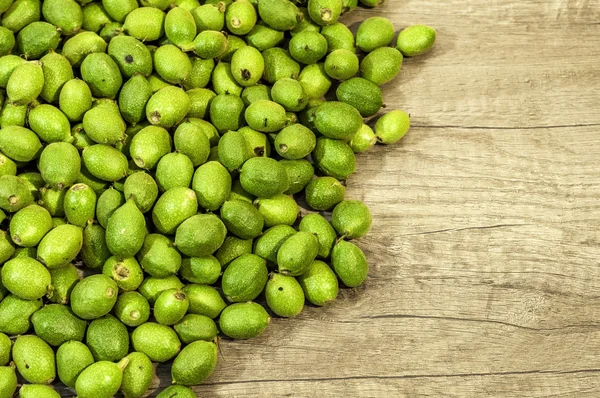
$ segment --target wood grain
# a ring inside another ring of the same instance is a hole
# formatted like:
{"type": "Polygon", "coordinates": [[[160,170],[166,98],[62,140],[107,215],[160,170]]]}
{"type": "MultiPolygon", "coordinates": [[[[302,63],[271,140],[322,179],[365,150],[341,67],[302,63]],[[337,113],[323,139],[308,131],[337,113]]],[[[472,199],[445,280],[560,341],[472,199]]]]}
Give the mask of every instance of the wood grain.
{"type": "MultiPolygon", "coordinates": [[[[404,1],[390,0],[381,8],[358,10],[344,19],[350,25],[376,14],[390,17],[398,29],[421,22],[438,29],[436,49],[424,57],[405,60],[401,77],[385,87],[387,109],[401,108],[412,113],[412,132],[398,145],[378,148],[358,158],[358,171],[348,182],[348,197],[365,200],[374,214],[372,233],[360,240],[372,267],[364,288],[343,291],[338,301],[324,308],[308,307],[296,320],[275,319],[263,336],[252,341],[221,341],[223,357],[216,372],[196,390],[199,396],[440,397],[596,397],[600,395],[600,171],[600,111],[600,2],[596,0],[533,0],[522,2],[503,0],[404,1]]],[[[169,383],[167,367],[159,367],[154,394],[169,383]]]]}

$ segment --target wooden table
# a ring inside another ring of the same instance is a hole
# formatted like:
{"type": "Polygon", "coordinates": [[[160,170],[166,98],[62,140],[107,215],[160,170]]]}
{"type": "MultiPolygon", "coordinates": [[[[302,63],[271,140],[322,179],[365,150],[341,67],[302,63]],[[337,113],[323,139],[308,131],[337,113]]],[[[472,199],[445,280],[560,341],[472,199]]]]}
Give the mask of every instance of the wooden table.
{"type": "Polygon", "coordinates": [[[358,10],[344,19],[350,24],[378,14],[391,18],[398,29],[417,23],[432,25],[439,33],[435,49],[426,56],[406,60],[400,78],[385,87],[387,108],[401,108],[412,114],[413,128],[398,146],[380,146],[358,158],[358,171],[348,182],[348,197],[365,200],[374,214],[372,233],[360,240],[372,267],[364,288],[342,291],[338,301],[324,308],[308,307],[296,320],[275,319],[262,337],[249,341],[223,341],[223,357],[216,372],[197,390],[200,396],[387,397],[501,397],[598,397],[600,393],[600,4],[599,0],[531,0],[522,2],[477,0],[389,0],[385,6],[372,10],[358,10]]]}

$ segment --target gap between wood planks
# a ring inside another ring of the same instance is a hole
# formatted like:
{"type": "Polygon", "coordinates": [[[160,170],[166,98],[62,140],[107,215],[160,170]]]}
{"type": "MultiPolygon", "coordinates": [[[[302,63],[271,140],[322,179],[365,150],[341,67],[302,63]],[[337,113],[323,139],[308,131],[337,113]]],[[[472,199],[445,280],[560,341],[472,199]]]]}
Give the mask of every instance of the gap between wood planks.
{"type": "Polygon", "coordinates": [[[587,324],[569,325],[553,328],[539,328],[523,326],[507,322],[489,319],[466,318],[442,316],[421,315],[399,314],[381,314],[383,315],[363,316],[359,317],[362,319],[422,319],[441,320],[465,322],[484,323],[488,323],[502,325],[520,329],[528,330],[537,332],[554,331],[577,328],[599,328],[600,325],[594,324],[587,324]]]}
{"type": "Polygon", "coordinates": [[[539,369],[520,371],[495,372],[475,373],[436,374],[425,374],[386,376],[352,376],[324,378],[303,378],[281,379],[262,379],[242,380],[223,382],[205,383],[201,386],[231,385],[236,384],[269,383],[312,382],[323,382],[353,380],[382,380],[405,379],[417,379],[422,378],[426,379],[437,378],[456,378],[500,376],[526,375],[537,374],[546,374],[557,375],[583,373],[596,373],[600,372],[600,368],[592,368],[590,369],[575,369],[563,371],[551,370],[543,370],[539,369]]]}
{"type": "Polygon", "coordinates": [[[455,129],[472,129],[495,130],[529,130],[546,129],[569,128],[595,127],[600,126],[600,123],[591,123],[587,124],[582,124],[560,125],[538,126],[471,126],[449,125],[411,125],[411,128],[421,129],[425,129],[429,128],[434,129],[448,128],[455,129]]]}

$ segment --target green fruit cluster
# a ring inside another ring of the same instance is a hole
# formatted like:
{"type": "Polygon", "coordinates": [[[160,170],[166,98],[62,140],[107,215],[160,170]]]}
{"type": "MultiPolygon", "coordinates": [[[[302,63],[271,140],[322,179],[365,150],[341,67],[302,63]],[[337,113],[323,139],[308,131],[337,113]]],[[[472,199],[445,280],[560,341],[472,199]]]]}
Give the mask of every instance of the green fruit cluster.
{"type": "MultiPolygon", "coordinates": [[[[306,301],[321,307],[337,297],[340,285],[352,288],[362,285],[369,270],[364,252],[351,241],[366,235],[371,225],[371,212],[361,201],[346,199],[344,182],[356,169],[356,155],[377,144],[394,144],[407,133],[411,121],[405,111],[393,110],[369,122],[384,106],[381,86],[395,79],[405,56],[421,55],[433,47],[436,31],[420,24],[401,31],[394,48],[390,46],[396,33],[389,19],[370,17],[359,26],[355,36],[340,20],[341,15],[357,7],[357,0],[205,0],[202,5],[198,0],[1,0],[0,13],[0,398],[12,397],[17,387],[17,371],[27,383],[20,389],[20,397],[57,397],[51,383],[61,381],[81,398],[109,398],[120,391],[126,397],[142,397],[153,382],[153,363],[170,361],[173,384],[158,396],[196,396],[188,387],[201,383],[216,369],[219,334],[238,340],[261,336],[273,315],[292,318],[301,312],[306,301]],[[307,204],[309,212],[299,218],[299,201],[307,204]],[[325,101],[335,85],[335,101],[325,101]]],[[[375,7],[383,0],[360,0],[364,6],[375,7]]]]}

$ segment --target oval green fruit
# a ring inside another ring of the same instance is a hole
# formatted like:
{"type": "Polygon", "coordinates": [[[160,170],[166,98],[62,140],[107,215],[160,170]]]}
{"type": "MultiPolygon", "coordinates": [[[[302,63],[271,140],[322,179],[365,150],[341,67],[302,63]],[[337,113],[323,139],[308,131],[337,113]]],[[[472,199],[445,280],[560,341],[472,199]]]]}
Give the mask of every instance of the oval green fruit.
{"type": "Polygon", "coordinates": [[[195,284],[189,284],[184,289],[190,303],[188,312],[191,314],[205,315],[213,319],[217,317],[227,305],[217,290],[211,286],[195,284]]]}
{"type": "Polygon", "coordinates": [[[339,289],[338,284],[338,280],[335,274],[327,264],[321,261],[314,261],[308,268],[304,274],[298,277],[298,280],[304,291],[306,299],[311,303],[318,306],[322,306],[336,299],[339,289]]]}
{"type": "Polygon", "coordinates": [[[90,350],[86,345],[78,341],[69,341],[62,344],[58,349],[56,353],[56,363],[59,380],[69,387],[74,389],[77,378],[82,371],[89,366],[94,363],[94,359],[90,350]]]}
{"type": "Polygon", "coordinates": [[[123,378],[120,389],[126,398],[131,398],[142,397],[150,387],[154,374],[154,369],[151,360],[144,354],[140,352],[133,352],[127,355],[128,363],[123,372],[123,378]]]}
{"type": "MultiPolygon", "coordinates": [[[[80,67],[84,59],[89,55],[95,53],[103,53],[106,51],[107,45],[103,39],[94,32],[80,32],[66,41],[63,47],[62,53],[70,62],[74,67],[80,67]]],[[[100,57],[104,59],[106,57],[100,57]]]]}
{"type": "Polygon", "coordinates": [[[164,22],[166,15],[162,10],[152,7],[141,7],[132,11],[126,16],[123,27],[129,35],[139,40],[153,41],[158,39],[164,35],[164,22]]]}
{"type": "Polygon", "coordinates": [[[59,346],[68,341],[82,341],[84,337],[87,323],[75,316],[68,306],[60,304],[50,304],[34,313],[31,319],[36,335],[52,346],[59,346]]]}
{"type": "Polygon", "coordinates": [[[356,44],[363,52],[370,52],[374,50],[389,45],[395,34],[394,26],[389,19],[382,17],[372,17],[363,21],[359,26],[356,35],[356,44]]]}
{"type": "Polygon", "coordinates": [[[279,161],[284,168],[288,177],[289,183],[288,189],[283,193],[287,195],[293,195],[298,193],[303,190],[313,177],[314,173],[314,168],[310,162],[307,159],[291,160],[284,159],[279,161]]]}
{"type": "Polygon", "coordinates": [[[274,273],[266,284],[265,293],[266,300],[269,307],[276,315],[283,317],[294,317],[301,313],[304,307],[305,296],[302,288],[295,277],[274,273]]]}
{"type": "Polygon", "coordinates": [[[184,291],[175,289],[170,289],[162,292],[158,297],[154,305],[153,312],[155,318],[157,322],[163,325],[173,325],[181,320],[186,313],[189,307],[189,301],[184,291]]]}
{"type": "Polygon", "coordinates": [[[336,50],[343,49],[347,50],[354,53],[356,49],[354,45],[355,41],[354,35],[350,29],[344,24],[340,22],[335,23],[327,26],[322,27],[321,34],[326,38],[328,45],[328,52],[332,52],[336,50]]]}
{"type": "Polygon", "coordinates": [[[5,366],[10,362],[11,356],[12,342],[10,338],[4,333],[0,333],[0,366],[5,366]]]}
{"type": "Polygon", "coordinates": [[[123,291],[131,291],[135,290],[140,286],[144,279],[143,271],[136,259],[132,257],[128,258],[121,258],[114,256],[108,258],[104,264],[103,263],[102,273],[114,280],[119,288],[123,291]]]}
{"type": "Polygon", "coordinates": [[[367,260],[362,250],[357,246],[352,243],[341,240],[334,246],[331,255],[333,268],[340,279],[347,287],[357,287],[361,285],[367,277],[368,271],[368,265],[367,260]]]}
{"type": "Polygon", "coordinates": [[[230,302],[245,302],[253,300],[262,292],[267,282],[268,272],[265,260],[258,256],[253,254],[244,254],[231,262],[223,274],[222,283],[223,292],[230,302]]]}
{"type": "Polygon", "coordinates": [[[423,54],[429,51],[434,45],[436,38],[436,30],[426,25],[413,25],[401,31],[396,44],[396,48],[404,55],[410,57],[423,54]]]}
{"type": "Polygon", "coordinates": [[[268,133],[279,131],[286,125],[287,119],[285,108],[275,102],[268,100],[258,100],[249,105],[245,112],[245,120],[251,128],[257,131],[268,133]]]}
{"type": "Polygon", "coordinates": [[[79,122],[83,120],[84,115],[92,106],[92,93],[87,83],[79,79],[71,79],[63,85],[59,95],[59,108],[67,117],[72,122],[79,122]]]}
{"type": "Polygon", "coordinates": [[[113,310],[114,315],[122,322],[126,325],[132,327],[136,327],[148,321],[150,314],[150,306],[147,300],[140,293],[133,291],[120,294],[113,310]]]}
{"type": "Polygon", "coordinates": [[[214,256],[205,256],[203,257],[195,257],[184,259],[181,268],[180,273],[183,278],[193,283],[206,284],[214,284],[221,274],[221,264],[214,256]]]}
{"type": "Polygon", "coordinates": [[[356,171],[356,159],[354,153],[350,147],[343,141],[326,138],[319,138],[313,154],[313,160],[318,168],[325,174],[340,180],[345,180],[356,171]]]}
{"type": "Polygon", "coordinates": [[[410,115],[403,111],[399,110],[395,110],[388,113],[379,118],[375,126],[375,135],[378,142],[384,144],[391,144],[395,143],[405,136],[410,127],[410,115]]]}
{"type": "Polygon", "coordinates": [[[41,63],[37,61],[23,63],[16,67],[10,76],[6,88],[6,93],[9,100],[16,104],[28,104],[41,94],[44,84],[44,76],[41,63]]]}
{"type": "Polygon", "coordinates": [[[60,29],[52,24],[45,22],[35,21],[22,28],[17,35],[16,41],[19,52],[27,59],[39,59],[49,51],[53,49],[57,49],[60,43],[60,29]]]}
{"type": "Polygon", "coordinates": [[[42,5],[42,13],[45,20],[59,27],[65,35],[71,35],[77,33],[81,28],[83,21],[83,13],[79,4],[73,0],[45,0],[42,5]]]}
{"type": "Polygon", "coordinates": [[[219,264],[219,275],[221,267],[225,268],[234,260],[245,254],[248,254],[252,253],[252,249],[253,239],[241,239],[235,236],[228,236],[225,240],[223,244],[215,254],[216,259],[219,264]]]}
{"type": "Polygon", "coordinates": [[[21,258],[17,258],[7,261],[3,266],[1,270],[2,283],[4,287],[17,297],[27,300],[35,300],[44,296],[51,288],[51,277],[49,271],[39,262],[34,259],[25,257],[21,258]]]}
{"type": "Polygon", "coordinates": [[[337,238],[336,232],[332,225],[324,217],[319,214],[308,214],[302,218],[298,230],[314,234],[317,238],[319,242],[319,248],[318,257],[324,258],[328,258],[332,248],[337,238]]]}
{"type": "Polygon", "coordinates": [[[8,366],[0,366],[0,395],[7,397],[12,397],[17,389],[17,378],[14,367],[8,366]]]}
{"type": "Polygon", "coordinates": [[[28,162],[36,158],[41,153],[42,147],[41,143],[37,135],[32,131],[26,128],[18,126],[2,126],[2,134],[0,134],[0,151],[5,155],[14,161],[19,162],[28,162]]]}
{"type": "Polygon", "coordinates": [[[250,32],[257,22],[257,14],[253,4],[247,0],[239,0],[227,7],[225,18],[225,22],[228,30],[235,35],[245,35],[250,32]]]}
{"type": "Polygon", "coordinates": [[[83,150],[82,157],[83,162],[86,168],[92,175],[100,180],[114,182],[122,179],[127,175],[128,167],[127,157],[118,150],[110,146],[101,144],[97,144],[88,147],[83,150]]]}
{"type": "Polygon", "coordinates": [[[154,179],[150,174],[143,172],[136,172],[127,177],[124,184],[124,196],[129,199],[133,199],[135,203],[142,213],[145,213],[151,210],[158,197],[158,185],[154,179]]]}
{"type": "Polygon", "coordinates": [[[340,236],[347,239],[356,239],[365,235],[370,228],[372,220],[371,212],[367,206],[362,202],[358,200],[345,200],[338,204],[334,209],[332,215],[332,224],[340,236]]]}
{"type": "Polygon", "coordinates": [[[300,124],[293,124],[293,125],[286,127],[278,133],[275,139],[274,146],[279,155],[286,159],[295,160],[304,158],[313,151],[316,145],[316,136],[310,129],[300,124]]]}
{"type": "Polygon", "coordinates": [[[332,24],[336,22],[339,18],[341,14],[342,10],[342,0],[309,0],[308,5],[308,11],[311,18],[316,24],[323,26],[332,24]]]}
{"type": "Polygon", "coordinates": [[[82,78],[89,86],[92,92],[95,97],[114,99],[116,96],[122,84],[122,76],[118,66],[112,58],[108,54],[102,53],[92,53],[85,58],[81,65],[81,74],[82,78]]]}
{"type": "Polygon", "coordinates": [[[195,392],[190,388],[185,386],[179,385],[171,385],[163,390],[157,396],[157,398],[170,398],[174,397],[181,398],[196,398],[197,396],[195,392]]]}
{"type": "Polygon", "coordinates": [[[207,316],[195,314],[188,314],[182,318],[179,322],[174,325],[174,328],[182,342],[186,344],[201,340],[210,342],[214,340],[218,333],[217,327],[214,321],[207,316]]]}
{"type": "Polygon", "coordinates": [[[365,123],[361,128],[352,138],[348,144],[355,153],[360,153],[366,151],[375,145],[377,141],[377,138],[372,128],[365,123]]]}
{"type": "Polygon", "coordinates": [[[262,21],[259,21],[250,32],[246,35],[246,39],[249,45],[255,48],[261,52],[274,47],[281,43],[285,37],[285,32],[276,30],[271,27],[262,21]]]}
{"type": "Polygon", "coordinates": [[[115,211],[108,221],[106,232],[106,242],[110,251],[114,255],[124,257],[133,257],[142,247],[146,233],[146,223],[143,215],[131,198],[125,204],[115,211]]]}
{"type": "Polygon", "coordinates": [[[64,203],[65,214],[69,223],[83,228],[94,221],[97,195],[90,187],[84,184],[75,184],[66,192],[64,203]]]}
{"type": "Polygon", "coordinates": [[[56,376],[55,355],[51,347],[40,338],[34,335],[24,335],[18,337],[14,344],[12,353],[14,361],[19,372],[24,379],[31,383],[46,384],[50,384],[56,376]]]}
{"type": "Polygon", "coordinates": [[[35,312],[42,306],[42,300],[24,300],[9,294],[0,302],[0,332],[10,335],[20,335],[25,333],[31,328],[30,317],[35,312]]]}
{"type": "Polygon", "coordinates": [[[181,256],[171,240],[166,236],[159,234],[147,234],[140,252],[136,255],[144,271],[153,276],[161,278],[171,276],[178,272],[182,261],[181,256]]]}
{"type": "Polygon", "coordinates": [[[33,203],[33,196],[26,183],[19,177],[8,175],[0,176],[0,208],[10,212],[16,212],[25,207],[33,203]]]}
{"type": "Polygon", "coordinates": [[[147,47],[140,41],[134,37],[123,35],[115,36],[109,43],[108,48],[108,53],[116,63],[124,77],[129,78],[137,74],[144,76],[149,76],[152,72],[153,63],[151,54],[147,47]]]}
{"type": "Polygon", "coordinates": [[[337,49],[329,54],[325,60],[324,69],[328,76],[336,80],[346,80],[351,78],[357,74],[359,70],[359,59],[353,51],[346,49],[337,49]]]}
{"type": "Polygon", "coordinates": [[[172,378],[173,382],[182,385],[195,385],[199,384],[212,374],[217,365],[218,350],[215,343],[203,341],[196,341],[188,345],[178,354],[173,363],[171,370],[172,378]]]}
{"type": "Polygon", "coordinates": [[[263,216],[266,227],[271,227],[275,225],[285,224],[288,225],[293,225],[295,222],[299,213],[299,208],[294,198],[284,194],[280,194],[270,198],[257,199],[255,203],[261,215],[263,216]]]}
{"type": "Polygon", "coordinates": [[[19,391],[19,398],[60,398],[59,392],[56,392],[54,388],[50,386],[41,384],[24,384],[19,391]]]}
{"type": "Polygon", "coordinates": [[[264,51],[263,56],[265,63],[265,69],[263,79],[272,84],[283,78],[297,78],[301,69],[300,64],[292,58],[288,51],[278,47],[274,47],[264,51]]]}
{"type": "Polygon", "coordinates": [[[86,336],[86,344],[89,348],[96,361],[116,361],[120,360],[127,355],[129,348],[129,335],[126,326],[112,315],[107,315],[100,318],[95,319],[91,321],[87,329],[86,336]]]}
{"type": "Polygon", "coordinates": [[[106,11],[114,21],[123,22],[127,16],[133,11],[138,8],[137,1],[133,0],[103,0],[102,3],[106,11]]]}
{"type": "Polygon", "coordinates": [[[97,105],[86,112],[83,118],[83,126],[87,136],[97,143],[101,144],[112,145],[125,140],[126,125],[119,112],[119,108],[113,103],[97,105]]]}
{"type": "Polygon", "coordinates": [[[59,268],[65,266],[75,259],[81,250],[83,242],[83,231],[81,227],[65,224],[52,229],[46,234],[39,244],[37,252],[38,260],[50,269],[59,268]]]}
{"type": "Polygon", "coordinates": [[[307,269],[317,256],[319,249],[319,243],[317,237],[311,233],[300,231],[287,239],[281,246],[277,254],[277,261],[279,272],[285,275],[295,276],[302,275],[307,269]]]}
{"type": "Polygon", "coordinates": [[[152,220],[156,229],[162,233],[170,235],[174,234],[179,226],[186,220],[196,214],[198,209],[198,202],[196,198],[196,194],[190,189],[181,187],[177,187],[167,191],[160,196],[152,211],[152,220]]]}
{"type": "Polygon", "coordinates": [[[113,188],[109,188],[100,195],[97,202],[96,211],[96,216],[99,223],[103,228],[106,228],[109,218],[113,214],[115,210],[122,206],[125,202],[124,198],[122,193],[117,190],[113,188]]]}
{"type": "Polygon", "coordinates": [[[143,75],[139,74],[130,78],[122,87],[119,96],[119,108],[124,119],[129,123],[136,124],[142,121],[145,117],[145,108],[148,101],[152,95],[152,89],[146,78],[143,75]]]}
{"type": "Polygon", "coordinates": [[[298,23],[302,20],[303,16],[302,14],[294,3],[286,0],[260,0],[258,3],[258,10],[261,20],[274,29],[281,31],[288,31],[294,29],[298,23]]]}
{"type": "Polygon", "coordinates": [[[75,389],[79,398],[109,398],[117,393],[122,382],[122,368],[126,366],[128,360],[124,359],[119,365],[108,361],[100,361],[93,364],[84,369],[78,377],[75,385],[75,389]]]}
{"type": "Polygon", "coordinates": [[[146,106],[146,117],[151,124],[166,128],[172,127],[181,121],[187,114],[190,108],[190,100],[187,94],[180,87],[168,86],[155,93],[149,100],[146,106]]]}
{"type": "Polygon", "coordinates": [[[47,210],[40,206],[36,205],[31,205],[22,209],[15,213],[10,222],[10,231],[11,237],[14,243],[22,247],[33,247],[37,245],[45,235],[52,227],[52,219],[47,210]]]}
{"type": "Polygon", "coordinates": [[[48,298],[50,302],[61,304],[66,304],[69,302],[69,298],[73,288],[81,280],[77,269],[73,264],[66,265],[68,266],[50,270],[51,278],[51,282],[53,289],[48,298]]]}
{"type": "Polygon", "coordinates": [[[217,210],[227,199],[231,190],[232,181],[229,172],[218,162],[213,161],[200,166],[196,171],[193,178],[192,186],[197,195],[200,206],[211,211],[217,210]]]}
{"type": "Polygon", "coordinates": [[[194,167],[197,167],[206,162],[210,151],[210,142],[207,136],[199,125],[190,122],[188,123],[184,122],[178,126],[173,137],[175,149],[180,153],[187,156],[191,160],[194,167]]]}
{"type": "Polygon", "coordinates": [[[315,210],[323,211],[331,208],[341,202],[344,198],[346,188],[336,178],[324,176],[326,177],[318,177],[312,180],[305,188],[305,198],[308,205],[315,210]]]}
{"type": "Polygon", "coordinates": [[[255,47],[246,46],[237,51],[233,55],[231,63],[231,70],[234,77],[238,84],[245,87],[253,86],[259,81],[263,74],[265,66],[264,59],[260,51],[254,48],[255,47]]]}
{"type": "Polygon", "coordinates": [[[270,322],[270,317],[264,308],[259,304],[252,302],[246,303],[234,303],[223,310],[219,320],[219,324],[222,332],[227,336],[236,339],[248,339],[258,337],[266,328],[270,322]]]}
{"type": "Polygon", "coordinates": [[[153,362],[165,362],[171,359],[177,355],[181,348],[181,344],[174,330],[168,326],[162,325],[152,322],[147,322],[137,327],[133,332],[131,336],[132,343],[135,350],[143,353],[149,357],[153,362]]]}
{"type": "Polygon", "coordinates": [[[191,257],[197,257],[209,255],[213,253],[222,245],[226,235],[227,229],[221,220],[213,214],[198,214],[187,219],[177,228],[175,240],[178,249],[184,254],[191,257]]]}
{"type": "Polygon", "coordinates": [[[118,291],[118,286],[113,280],[106,276],[97,274],[89,276],[83,279],[74,287],[70,297],[71,304],[71,308],[76,315],[82,319],[89,320],[99,318],[109,313],[115,304],[117,299],[118,291]]]}
{"type": "Polygon", "coordinates": [[[251,204],[245,201],[237,200],[226,201],[221,208],[220,213],[221,219],[230,232],[242,239],[251,239],[259,236],[262,232],[264,225],[264,219],[260,212],[251,204]]]}
{"type": "Polygon", "coordinates": [[[40,59],[44,76],[44,85],[41,94],[42,98],[49,103],[54,103],[58,102],[60,93],[65,83],[74,78],[72,67],[67,58],[54,52],[51,52],[40,59]]]}
{"type": "Polygon", "coordinates": [[[286,171],[282,165],[272,158],[258,157],[249,159],[245,162],[241,170],[240,181],[244,189],[255,196],[262,198],[272,197],[282,193],[288,188],[289,184],[286,171]]]}
{"type": "Polygon", "coordinates": [[[40,104],[31,109],[28,115],[28,121],[31,129],[44,141],[49,143],[64,142],[70,142],[71,138],[70,133],[71,131],[69,122],[66,116],[57,108],[51,105],[45,104],[40,104]]]}
{"type": "Polygon", "coordinates": [[[362,117],[368,117],[377,113],[383,105],[383,97],[381,89],[375,84],[366,79],[355,77],[344,82],[337,88],[336,95],[338,100],[355,108],[359,111],[362,117]]]}
{"type": "Polygon", "coordinates": [[[401,52],[393,48],[387,47],[383,47],[375,50],[367,55],[362,61],[360,65],[361,76],[379,86],[391,81],[398,75],[401,69],[403,58],[401,52]]]}
{"type": "Polygon", "coordinates": [[[255,254],[267,260],[272,264],[277,263],[277,254],[281,246],[288,238],[296,233],[293,227],[286,225],[276,225],[265,231],[256,241],[254,247],[254,254],[255,254]]]}

